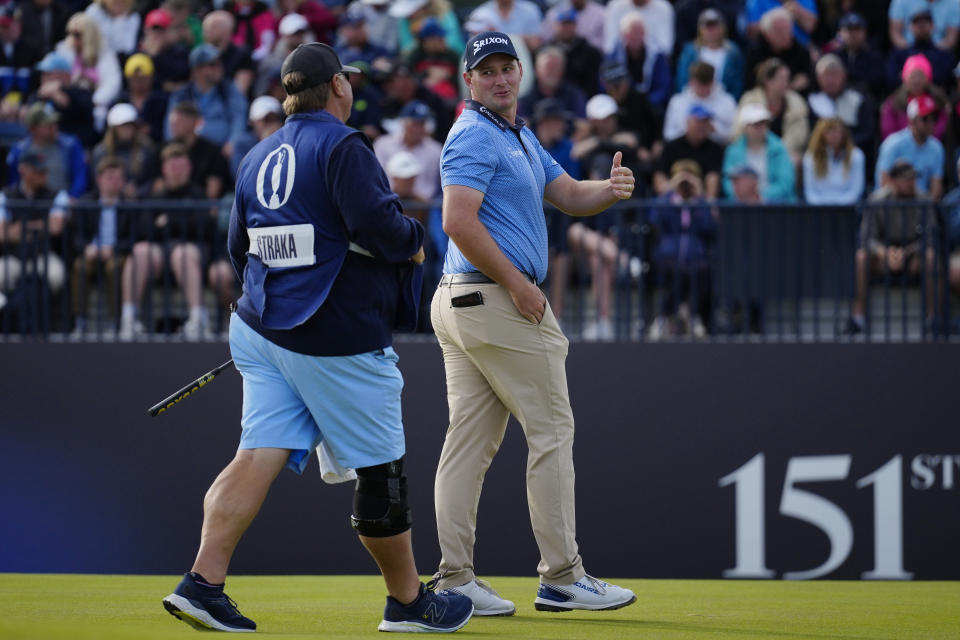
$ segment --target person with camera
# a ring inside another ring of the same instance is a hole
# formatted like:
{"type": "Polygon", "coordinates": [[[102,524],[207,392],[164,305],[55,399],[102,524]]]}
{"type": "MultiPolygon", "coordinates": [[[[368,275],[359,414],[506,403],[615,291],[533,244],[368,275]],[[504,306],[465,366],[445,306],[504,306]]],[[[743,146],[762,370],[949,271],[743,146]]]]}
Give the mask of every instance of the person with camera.
{"type": "Polygon", "coordinates": [[[652,341],[670,335],[692,334],[696,338],[705,337],[710,317],[712,288],[709,261],[709,249],[717,230],[717,222],[714,212],[705,200],[701,168],[694,160],[680,160],[671,165],[669,187],[651,211],[650,220],[659,236],[654,256],[660,291],[660,309],[649,336],[652,341]]]}

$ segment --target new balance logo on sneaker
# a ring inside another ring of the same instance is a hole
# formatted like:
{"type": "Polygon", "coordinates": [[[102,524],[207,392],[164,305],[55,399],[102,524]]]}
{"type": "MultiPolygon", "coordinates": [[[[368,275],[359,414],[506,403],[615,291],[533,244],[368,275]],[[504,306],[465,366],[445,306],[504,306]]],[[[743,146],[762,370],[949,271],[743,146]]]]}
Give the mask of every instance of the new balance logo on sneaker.
{"type": "Polygon", "coordinates": [[[413,602],[405,606],[391,596],[387,596],[383,619],[378,627],[378,631],[397,632],[453,632],[464,626],[473,614],[473,605],[469,598],[458,594],[439,594],[429,590],[421,583],[418,598],[413,602]]]}
{"type": "Polygon", "coordinates": [[[438,624],[443,618],[447,610],[446,604],[441,607],[435,602],[431,602],[427,607],[426,611],[422,616],[423,619],[427,620],[432,624],[438,624]]]}
{"type": "Polygon", "coordinates": [[[163,605],[170,614],[199,630],[215,630],[229,632],[255,632],[256,623],[240,614],[234,601],[225,594],[222,586],[207,585],[199,582],[188,572],[178,585],[173,593],[163,599],[163,605]]]}
{"type": "Polygon", "coordinates": [[[558,585],[542,583],[539,588],[535,604],[535,608],[540,611],[560,612],[575,610],[613,610],[629,605],[636,601],[636,596],[632,591],[601,581],[586,574],[581,580],[569,585],[558,585]]]}

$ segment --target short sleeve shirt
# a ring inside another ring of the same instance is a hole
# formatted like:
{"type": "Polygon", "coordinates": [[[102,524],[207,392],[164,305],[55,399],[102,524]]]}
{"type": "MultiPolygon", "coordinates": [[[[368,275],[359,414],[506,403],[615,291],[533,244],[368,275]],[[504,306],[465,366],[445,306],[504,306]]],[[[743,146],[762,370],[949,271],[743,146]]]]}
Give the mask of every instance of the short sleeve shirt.
{"type": "MultiPolygon", "coordinates": [[[[458,185],[473,188],[486,194],[477,215],[503,253],[519,270],[541,282],[545,279],[547,268],[547,232],[543,209],[543,197],[545,186],[563,174],[563,169],[540,144],[533,132],[518,119],[516,125],[511,125],[476,102],[468,101],[467,106],[449,132],[441,157],[441,186],[458,185]]],[[[456,246],[454,242],[449,242],[443,273],[450,274],[477,271],[456,246]]]]}
{"type": "MultiPolygon", "coordinates": [[[[56,193],[52,200],[51,206],[48,212],[48,217],[66,217],[69,204],[69,197],[66,191],[61,190],[56,193]]],[[[19,220],[19,216],[13,213],[9,210],[7,201],[8,195],[4,192],[0,192],[0,222],[15,222],[19,220]]],[[[36,215],[37,211],[29,210],[26,217],[30,219],[39,219],[43,216],[36,215]]],[[[15,198],[10,199],[26,200],[19,188],[15,188],[15,198]]],[[[46,194],[39,194],[37,199],[42,200],[46,198],[46,194]]]]}
{"type": "Polygon", "coordinates": [[[917,174],[916,183],[918,188],[929,193],[931,180],[935,178],[943,178],[944,152],[942,144],[935,137],[931,136],[921,145],[917,144],[909,127],[887,137],[880,146],[876,168],[875,182],[878,187],[881,183],[881,174],[889,171],[897,160],[902,159],[908,161],[914,168],[917,174]]]}
{"type": "Polygon", "coordinates": [[[536,4],[527,0],[516,0],[508,16],[503,17],[500,13],[495,2],[491,0],[477,7],[470,15],[468,22],[474,22],[480,30],[494,30],[518,36],[533,35],[539,35],[542,16],[540,9],[536,4]]]}
{"type": "Polygon", "coordinates": [[[960,3],[956,0],[935,0],[931,3],[926,0],[893,0],[890,6],[888,15],[891,20],[902,20],[904,25],[903,34],[909,44],[913,46],[913,35],[910,28],[912,13],[921,8],[929,8],[933,19],[933,42],[940,42],[943,38],[948,27],[960,27],[960,3]]]}

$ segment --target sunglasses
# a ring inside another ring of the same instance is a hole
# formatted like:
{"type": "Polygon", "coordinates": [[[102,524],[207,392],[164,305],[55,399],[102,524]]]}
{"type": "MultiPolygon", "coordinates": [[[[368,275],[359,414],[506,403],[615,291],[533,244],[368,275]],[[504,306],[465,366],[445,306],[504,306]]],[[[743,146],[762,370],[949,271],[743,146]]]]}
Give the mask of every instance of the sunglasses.
{"type": "Polygon", "coordinates": [[[68,30],[67,35],[73,37],[82,37],[83,35],[84,34],[80,31],[69,31],[68,30]]]}

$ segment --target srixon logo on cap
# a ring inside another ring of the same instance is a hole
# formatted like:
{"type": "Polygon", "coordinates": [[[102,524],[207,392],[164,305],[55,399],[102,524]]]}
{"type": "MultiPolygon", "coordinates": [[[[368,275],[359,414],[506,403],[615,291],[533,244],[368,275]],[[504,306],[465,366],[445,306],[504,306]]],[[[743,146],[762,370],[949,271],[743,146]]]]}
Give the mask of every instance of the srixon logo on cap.
{"type": "Polygon", "coordinates": [[[485,46],[489,44],[499,44],[508,45],[509,43],[505,38],[499,37],[487,37],[474,42],[474,46],[473,53],[475,55],[485,46]]]}

